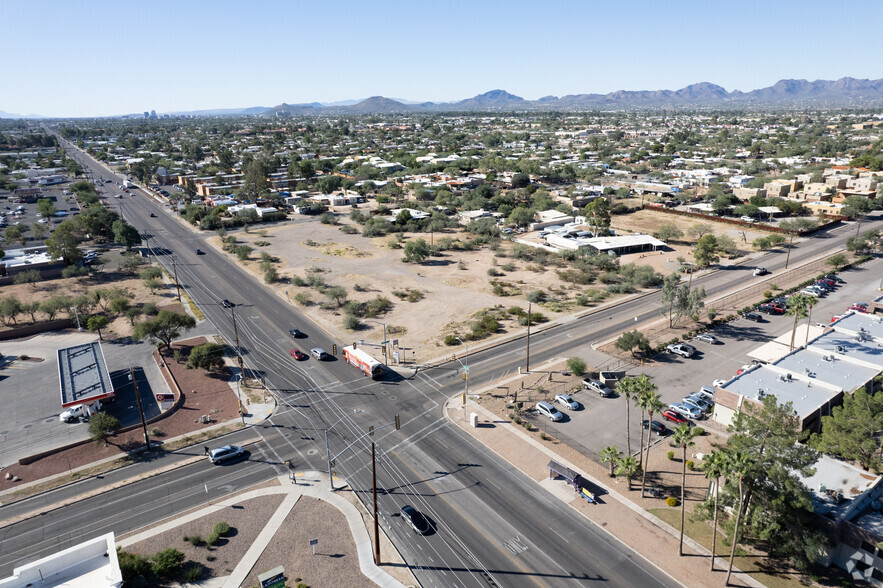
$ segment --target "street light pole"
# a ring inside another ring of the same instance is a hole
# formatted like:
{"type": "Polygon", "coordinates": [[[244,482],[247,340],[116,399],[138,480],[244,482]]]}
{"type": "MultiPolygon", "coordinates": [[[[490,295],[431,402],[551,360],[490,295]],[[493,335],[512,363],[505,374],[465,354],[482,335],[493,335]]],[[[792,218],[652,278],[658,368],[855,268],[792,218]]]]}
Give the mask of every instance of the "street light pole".
{"type": "Polygon", "coordinates": [[[526,368],[525,370],[528,374],[530,371],[530,338],[531,316],[531,303],[529,302],[527,318],[527,328],[526,351],[526,368]]]}
{"type": "Polygon", "coordinates": [[[70,306],[70,310],[74,310],[78,329],[79,332],[83,331],[82,327],[81,327],[78,315],[78,311],[77,311],[76,307],[72,306],[71,308],[70,306]]]}
{"type": "MultiPolygon", "coordinates": [[[[180,285],[177,276],[176,260],[176,256],[172,256],[172,260],[174,276],[175,283],[177,292],[177,296],[179,301],[179,304],[183,304],[181,298],[180,285]]],[[[235,320],[234,323],[235,325],[235,320]]]]}
{"type": "Polygon", "coordinates": [[[132,381],[138,406],[147,451],[151,450],[149,438],[141,400],[133,368],[130,365],[130,372],[129,377],[132,381]]]}
{"type": "Polygon", "coordinates": [[[239,410],[243,426],[245,424],[243,410],[243,406],[241,396],[241,388],[240,384],[242,379],[242,373],[240,372],[237,378],[237,393],[239,406],[239,410]]]}
{"type": "Polygon", "coordinates": [[[469,352],[468,347],[458,336],[457,338],[466,349],[465,364],[464,370],[465,390],[463,394],[462,400],[462,404],[464,411],[464,419],[465,417],[465,410],[466,402],[468,394],[468,385],[469,371],[468,356],[469,352]]]}

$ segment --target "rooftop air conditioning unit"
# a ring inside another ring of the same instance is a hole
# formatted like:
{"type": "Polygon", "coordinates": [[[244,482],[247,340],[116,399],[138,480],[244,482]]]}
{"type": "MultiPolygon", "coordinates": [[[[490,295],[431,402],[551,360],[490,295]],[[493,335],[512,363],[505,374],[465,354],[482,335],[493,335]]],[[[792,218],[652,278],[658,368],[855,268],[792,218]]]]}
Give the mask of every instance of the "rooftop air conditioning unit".
{"type": "Polygon", "coordinates": [[[788,373],[787,375],[786,373],[786,380],[790,382],[791,380],[792,382],[792,374],[788,373]]]}
{"type": "Polygon", "coordinates": [[[833,361],[833,356],[829,355],[824,355],[823,358],[823,360],[829,362],[833,361]]]}
{"type": "Polygon", "coordinates": [[[844,353],[845,350],[844,349],[842,346],[837,346],[836,349],[838,353],[844,353]]]}

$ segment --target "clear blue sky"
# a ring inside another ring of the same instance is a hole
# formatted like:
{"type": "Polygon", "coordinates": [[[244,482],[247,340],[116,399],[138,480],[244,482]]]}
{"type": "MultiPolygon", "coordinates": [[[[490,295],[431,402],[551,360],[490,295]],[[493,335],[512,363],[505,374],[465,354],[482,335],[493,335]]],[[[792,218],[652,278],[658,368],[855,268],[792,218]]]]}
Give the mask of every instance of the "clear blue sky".
{"type": "Polygon", "coordinates": [[[82,116],[274,105],[283,102],[328,102],[379,95],[409,100],[457,101],[498,87],[531,100],[544,96],[646,89],[676,89],[702,80],[745,91],[773,84],[780,79],[881,78],[879,33],[883,3],[827,0],[584,1],[343,1],[111,0],[0,0],[0,17],[6,49],[0,95],[0,111],[49,116],[82,116]]]}

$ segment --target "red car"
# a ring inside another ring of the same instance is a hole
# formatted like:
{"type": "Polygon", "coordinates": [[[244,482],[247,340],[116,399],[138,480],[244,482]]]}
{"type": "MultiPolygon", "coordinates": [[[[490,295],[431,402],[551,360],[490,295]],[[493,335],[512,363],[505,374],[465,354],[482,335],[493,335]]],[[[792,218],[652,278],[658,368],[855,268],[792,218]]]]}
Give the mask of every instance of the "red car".
{"type": "Polygon", "coordinates": [[[308,359],[308,356],[299,350],[295,348],[290,350],[290,354],[297,360],[300,361],[308,359]]]}
{"type": "Polygon", "coordinates": [[[679,424],[683,424],[689,422],[684,417],[675,412],[671,410],[664,410],[661,414],[662,417],[667,420],[679,424]]]}
{"type": "Polygon", "coordinates": [[[867,313],[868,304],[864,303],[854,303],[846,310],[848,311],[853,310],[862,313],[867,313]]]}

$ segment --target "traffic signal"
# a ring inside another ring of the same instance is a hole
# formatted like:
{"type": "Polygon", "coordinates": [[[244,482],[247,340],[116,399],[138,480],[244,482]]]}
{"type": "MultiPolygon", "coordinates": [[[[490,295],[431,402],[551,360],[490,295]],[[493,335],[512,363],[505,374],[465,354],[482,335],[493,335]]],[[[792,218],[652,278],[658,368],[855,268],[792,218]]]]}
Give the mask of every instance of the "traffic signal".
{"type": "Polygon", "coordinates": [[[336,355],[337,351],[337,345],[335,344],[333,344],[333,355],[336,355]]]}
{"type": "Polygon", "coordinates": [[[395,417],[395,428],[396,430],[400,430],[400,418],[398,414],[396,414],[395,417]]]}
{"type": "Polygon", "coordinates": [[[353,342],[352,345],[352,346],[354,350],[357,349],[357,342],[353,342]]]}
{"type": "Polygon", "coordinates": [[[456,359],[456,354],[452,354],[452,359],[450,360],[455,361],[456,359]]]}
{"type": "Polygon", "coordinates": [[[369,436],[372,436],[373,438],[374,432],[374,426],[369,426],[369,436]]]}

